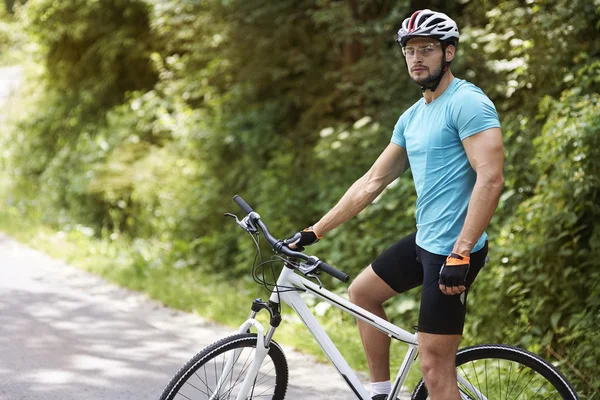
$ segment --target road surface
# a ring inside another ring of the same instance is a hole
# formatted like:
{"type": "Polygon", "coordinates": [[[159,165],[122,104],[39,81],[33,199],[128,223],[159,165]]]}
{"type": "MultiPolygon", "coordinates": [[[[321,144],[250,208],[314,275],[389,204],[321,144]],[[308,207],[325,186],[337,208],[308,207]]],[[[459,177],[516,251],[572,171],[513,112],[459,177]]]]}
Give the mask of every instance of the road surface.
{"type": "MultiPolygon", "coordinates": [[[[184,362],[207,345],[227,335],[234,333],[232,329],[219,326],[194,315],[167,308],[137,293],[117,287],[97,277],[42,254],[0,234],[0,400],[138,400],[157,399],[166,383],[184,362]]],[[[286,399],[355,399],[331,365],[317,364],[311,357],[294,352],[284,347],[290,370],[290,384],[286,399]]]]}

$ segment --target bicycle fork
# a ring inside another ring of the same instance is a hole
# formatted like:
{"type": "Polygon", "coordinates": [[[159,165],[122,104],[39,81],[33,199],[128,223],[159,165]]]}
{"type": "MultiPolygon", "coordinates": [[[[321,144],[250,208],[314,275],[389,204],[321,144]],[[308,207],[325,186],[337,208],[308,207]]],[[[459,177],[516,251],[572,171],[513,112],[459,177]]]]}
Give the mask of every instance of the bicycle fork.
{"type": "MultiPolygon", "coordinates": [[[[249,318],[240,327],[238,333],[249,333],[251,327],[255,327],[257,331],[257,340],[255,353],[252,363],[248,369],[238,394],[235,400],[247,400],[249,392],[256,380],[260,368],[265,358],[269,351],[269,345],[276,328],[278,327],[281,321],[281,317],[279,311],[279,304],[262,302],[262,299],[255,299],[252,305],[252,311],[249,318]],[[265,335],[263,325],[255,319],[256,314],[262,309],[267,309],[271,315],[271,326],[265,335]]],[[[212,395],[210,396],[209,400],[217,400],[221,391],[221,387],[227,382],[227,379],[231,379],[234,366],[238,360],[242,350],[240,349],[235,351],[227,357],[223,372],[212,395]]]]}

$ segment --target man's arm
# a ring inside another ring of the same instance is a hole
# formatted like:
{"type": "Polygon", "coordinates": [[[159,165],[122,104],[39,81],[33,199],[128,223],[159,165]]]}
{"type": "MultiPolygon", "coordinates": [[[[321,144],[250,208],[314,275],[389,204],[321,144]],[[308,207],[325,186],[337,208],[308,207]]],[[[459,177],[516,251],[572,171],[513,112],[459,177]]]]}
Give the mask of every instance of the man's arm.
{"type": "Polygon", "coordinates": [[[454,246],[453,252],[465,255],[469,255],[474,246],[487,227],[496,209],[504,184],[503,172],[504,154],[502,136],[500,128],[491,128],[471,136],[463,140],[463,145],[470,163],[477,175],[476,181],[469,204],[467,214],[463,228],[454,246]]]}
{"type": "Polygon", "coordinates": [[[356,215],[375,199],[388,185],[408,169],[409,165],[406,149],[391,142],[378,158],[369,171],[352,185],[333,209],[328,212],[320,221],[313,225],[313,230],[317,235],[322,236],[329,231],[356,215]]]}

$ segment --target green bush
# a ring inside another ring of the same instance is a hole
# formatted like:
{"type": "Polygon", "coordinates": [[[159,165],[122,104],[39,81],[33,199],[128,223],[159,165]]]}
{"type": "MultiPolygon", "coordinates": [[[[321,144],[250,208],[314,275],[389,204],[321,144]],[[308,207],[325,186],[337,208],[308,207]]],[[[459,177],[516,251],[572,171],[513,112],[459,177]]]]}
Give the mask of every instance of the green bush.
{"type": "Polygon", "coordinates": [[[70,104],[69,116],[93,117],[95,113],[102,114],[110,107],[123,101],[123,96],[127,91],[151,88],[157,79],[149,56],[152,50],[153,39],[149,24],[149,9],[146,3],[140,0],[120,0],[98,1],[79,0],[64,2],[57,2],[50,0],[36,0],[28,2],[24,10],[24,20],[26,29],[33,41],[40,46],[40,56],[46,72],[45,76],[51,87],[59,91],[64,100],[70,104]]]}

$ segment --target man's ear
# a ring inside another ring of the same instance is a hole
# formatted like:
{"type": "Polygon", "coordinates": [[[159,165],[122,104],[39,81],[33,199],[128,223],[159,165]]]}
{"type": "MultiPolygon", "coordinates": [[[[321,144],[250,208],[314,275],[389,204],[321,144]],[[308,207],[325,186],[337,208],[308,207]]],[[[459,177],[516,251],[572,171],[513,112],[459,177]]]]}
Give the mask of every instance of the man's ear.
{"type": "Polygon", "coordinates": [[[446,61],[448,61],[448,62],[453,60],[455,54],[456,48],[454,45],[451,44],[446,47],[446,61]]]}

